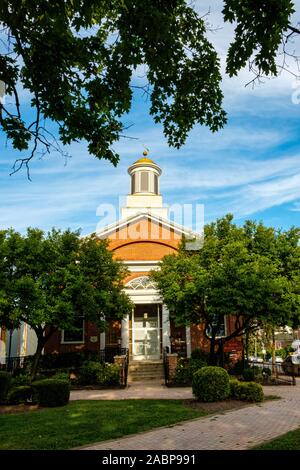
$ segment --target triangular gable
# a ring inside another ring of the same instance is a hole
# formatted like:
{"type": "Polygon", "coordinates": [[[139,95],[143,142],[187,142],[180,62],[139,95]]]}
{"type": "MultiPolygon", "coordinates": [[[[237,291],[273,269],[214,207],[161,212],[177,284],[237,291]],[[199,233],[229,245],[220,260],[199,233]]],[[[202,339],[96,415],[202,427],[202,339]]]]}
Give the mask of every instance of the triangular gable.
{"type": "Polygon", "coordinates": [[[122,229],[131,225],[136,224],[144,220],[149,220],[149,221],[160,225],[166,229],[174,232],[182,237],[183,236],[189,239],[202,239],[201,235],[172,221],[165,219],[159,217],[147,212],[140,212],[125,219],[121,219],[97,232],[96,231],[96,236],[101,239],[108,238],[113,234],[118,231],[122,229]]]}

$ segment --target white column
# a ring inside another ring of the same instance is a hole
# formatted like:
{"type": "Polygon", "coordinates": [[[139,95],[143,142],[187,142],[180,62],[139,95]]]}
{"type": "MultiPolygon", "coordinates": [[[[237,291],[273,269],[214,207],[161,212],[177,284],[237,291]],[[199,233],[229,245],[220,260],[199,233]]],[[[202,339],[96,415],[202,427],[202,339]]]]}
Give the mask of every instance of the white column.
{"type": "Polygon", "coordinates": [[[105,349],[105,332],[101,332],[100,335],[100,350],[105,349]]]}
{"type": "Polygon", "coordinates": [[[21,335],[20,342],[20,356],[26,356],[27,350],[27,342],[28,330],[28,326],[26,323],[22,323],[20,330],[21,335]]]}
{"type": "Polygon", "coordinates": [[[190,357],[191,355],[191,335],[190,328],[188,325],[186,328],[186,343],[187,357],[190,357]]]}
{"type": "Polygon", "coordinates": [[[122,320],[121,325],[121,347],[124,348],[129,348],[129,315],[128,315],[122,320]]]}
{"type": "Polygon", "coordinates": [[[166,306],[163,303],[162,308],[162,344],[163,348],[168,347],[170,351],[170,325],[169,312],[166,306]]]}

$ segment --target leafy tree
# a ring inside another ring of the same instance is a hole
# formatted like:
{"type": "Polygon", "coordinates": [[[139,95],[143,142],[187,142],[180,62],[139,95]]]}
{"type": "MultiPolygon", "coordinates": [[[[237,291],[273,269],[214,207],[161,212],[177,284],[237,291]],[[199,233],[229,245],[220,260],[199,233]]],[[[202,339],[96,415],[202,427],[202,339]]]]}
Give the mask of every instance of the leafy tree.
{"type": "Polygon", "coordinates": [[[67,329],[76,331],[76,319],[80,316],[94,323],[103,331],[106,324],[106,318],[120,318],[129,311],[131,304],[127,296],[122,290],[124,277],[126,272],[122,264],[112,259],[112,253],[108,251],[106,241],[100,241],[93,237],[80,238],[78,233],[69,231],[62,232],[54,230],[47,234],[37,229],[28,229],[27,235],[23,236],[13,230],[0,232],[0,325],[17,328],[25,321],[37,334],[37,348],[32,370],[33,378],[36,373],[40,355],[45,345],[52,335],[59,330],[67,329]]]}
{"type": "MultiPolygon", "coordinates": [[[[126,133],[125,117],[131,107],[134,88],[140,88],[150,99],[150,112],[156,122],[162,124],[169,145],[179,147],[184,143],[191,128],[198,123],[216,131],[226,123],[226,115],[222,107],[221,76],[219,58],[207,35],[209,28],[206,17],[200,16],[187,0],[155,0],[147,2],[140,0],[26,0],[3,0],[0,4],[0,14],[2,47],[0,51],[0,79],[5,85],[7,94],[14,103],[14,107],[0,103],[0,126],[16,150],[28,151],[25,157],[16,160],[14,171],[28,165],[36,152],[62,151],[59,143],[50,132],[53,127],[46,123],[52,121],[59,127],[59,141],[65,144],[81,140],[87,141],[89,152],[99,158],[107,159],[116,165],[119,158],[111,145],[126,133]],[[35,112],[35,118],[29,122],[22,110],[20,93],[31,93],[31,105],[35,112]],[[134,80],[141,69],[146,81],[134,80]]],[[[278,74],[276,55],[282,44],[286,48],[287,43],[300,31],[290,23],[295,8],[292,0],[223,0],[223,20],[235,24],[235,35],[228,49],[227,72],[232,77],[249,61],[257,76],[278,74]]]]}
{"type": "Polygon", "coordinates": [[[204,323],[204,333],[210,344],[210,362],[215,363],[217,359],[216,352],[219,358],[223,357],[224,344],[232,339],[254,330],[266,323],[279,326],[300,322],[299,272],[300,264],[299,231],[293,229],[281,233],[250,221],[241,228],[232,223],[232,215],[228,216],[204,227],[204,246],[197,252],[186,251],[184,242],[178,255],[168,255],[161,261],[161,270],[151,273],[166,304],[177,325],[184,325],[204,323]],[[224,336],[218,336],[223,323],[228,317],[234,318],[234,327],[224,336]]]}

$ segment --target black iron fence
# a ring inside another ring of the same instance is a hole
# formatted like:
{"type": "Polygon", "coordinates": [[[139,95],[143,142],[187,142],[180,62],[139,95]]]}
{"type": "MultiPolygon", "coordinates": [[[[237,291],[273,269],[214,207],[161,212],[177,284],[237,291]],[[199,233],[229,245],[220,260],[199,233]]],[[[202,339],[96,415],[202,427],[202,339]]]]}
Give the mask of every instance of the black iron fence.
{"type": "MultiPolygon", "coordinates": [[[[253,362],[248,361],[248,364],[245,364],[245,373],[247,368],[254,368],[253,375],[253,380],[257,381],[263,385],[296,385],[296,376],[300,376],[300,365],[293,366],[292,364],[278,363],[273,364],[269,362],[253,362]]],[[[164,380],[166,386],[170,386],[174,385],[178,386],[183,385],[191,385],[191,378],[188,373],[189,359],[180,359],[181,361],[185,361],[181,366],[181,374],[177,377],[178,373],[175,377],[170,377],[170,370],[168,358],[169,348],[165,347],[163,351],[164,380]]],[[[240,380],[245,380],[243,370],[236,374],[240,380]]]]}
{"type": "Polygon", "coordinates": [[[118,347],[113,348],[109,347],[110,348],[105,348],[100,350],[99,355],[99,360],[103,362],[114,363],[114,357],[117,356],[122,356],[124,355],[129,357],[128,348],[124,348],[118,347]]]}
{"type": "Polygon", "coordinates": [[[3,370],[14,373],[15,371],[19,369],[21,370],[25,367],[28,356],[13,356],[15,357],[6,358],[2,361],[4,362],[0,364],[0,368],[3,370]]]}
{"type": "MultiPolygon", "coordinates": [[[[75,370],[81,367],[82,363],[86,360],[98,361],[109,363],[114,363],[114,356],[125,356],[125,360],[122,364],[120,374],[121,385],[126,387],[127,383],[129,359],[129,352],[128,348],[115,347],[117,348],[106,348],[92,354],[89,350],[84,353],[66,353],[54,355],[52,354],[42,355],[40,362],[40,370],[43,372],[48,370],[55,371],[55,369],[68,369],[75,370]]],[[[8,371],[15,375],[24,370],[28,366],[29,368],[32,363],[33,356],[16,356],[8,358],[2,358],[2,363],[0,363],[0,369],[8,371]]]]}
{"type": "Polygon", "coordinates": [[[273,364],[268,361],[260,361],[262,362],[254,361],[248,361],[249,367],[252,368],[257,368],[257,370],[261,370],[261,373],[265,380],[265,383],[268,384],[268,382],[276,384],[296,385],[296,379],[297,371],[295,367],[286,367],[285,362],[276,362],[273,364]]]}

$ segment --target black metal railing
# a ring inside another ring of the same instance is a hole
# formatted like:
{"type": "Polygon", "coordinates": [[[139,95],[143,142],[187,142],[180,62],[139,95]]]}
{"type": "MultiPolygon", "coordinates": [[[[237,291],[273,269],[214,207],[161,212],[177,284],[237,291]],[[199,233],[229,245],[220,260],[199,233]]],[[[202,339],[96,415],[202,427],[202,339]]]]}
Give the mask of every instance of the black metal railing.
{"type": "Polygon", "coordinates": [[[110,348],[105,348],[100,350],[99,356],[101,361],[110,363],[114,363],[114,357],[117,356],[125,355],[129,357],[129,355],[128,348],[114,347],[108,347],[110,348]]]}
{"type": "Polygon", "coordinates": [[[272,364],[271,362],[261,361],[263,362],[253,361],[248,361],[249,367],[257,367],[262,369],[262,373],[265,377],[267,382],[268,376],[273,377],[273,383],[275,378],[275,384],[296,385],[296,371],[294,367],[287,368],[284,363],[278,363],[272,364]],[[269,373],[266,371],[270,371],[269,373]]]}
{"type": "Polygon", "coordinates": [[[12,356],[14,357],[5,358],[5,363],[1,364],[1,368],[2,370],[6,370],[8,372],[14,373],[16,370],[24,368],[27,356],[12,356]]]}

